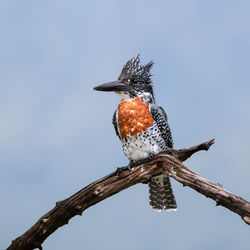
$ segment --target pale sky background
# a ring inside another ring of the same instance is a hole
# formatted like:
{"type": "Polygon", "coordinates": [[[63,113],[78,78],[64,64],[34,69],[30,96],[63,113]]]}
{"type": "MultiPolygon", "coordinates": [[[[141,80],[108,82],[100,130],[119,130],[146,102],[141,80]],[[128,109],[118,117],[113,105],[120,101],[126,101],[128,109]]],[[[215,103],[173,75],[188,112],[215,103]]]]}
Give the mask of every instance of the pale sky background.
{"type": "MultiPolygon", "coordinates": [[[[216,144],[207,152],[198,153],[185,163],[191,170],[212,181],[221,183],[228,190],[250,200],[250,165],[249,161],[250,123],[250,1],[213,1],[159,1],[138,1],[26,0],[0,0],[0,193],[1,201],[0,226],[0,249],[5,249],[14,239],[22,234],[44,214],[55,206],[55,202],[66,198],[93,181],[128,163],[111,123],[113,113],[120,99],[116,94],[95,92],[91,89],[95,85],[117,79],[122,67],[128,59],[140,53],[142,62],[156,61],[152,71],[157,104],[163,106],[167,112],[176,148],[189,147],[212,138],[216,138],[216,144]]],[[[82,216],[74,217],[67,226],[61,227],[42,244],[45,250],[87,249],[117,250],[186,249],[190,250],[211,249],[244,250],[250,249],[250,229],[239,216],[222,207],[216,207],[215,202],[172,180],[179,211],[158,213],[149,208],[147,185],[136,185],[86,210],[82,216]]]]}

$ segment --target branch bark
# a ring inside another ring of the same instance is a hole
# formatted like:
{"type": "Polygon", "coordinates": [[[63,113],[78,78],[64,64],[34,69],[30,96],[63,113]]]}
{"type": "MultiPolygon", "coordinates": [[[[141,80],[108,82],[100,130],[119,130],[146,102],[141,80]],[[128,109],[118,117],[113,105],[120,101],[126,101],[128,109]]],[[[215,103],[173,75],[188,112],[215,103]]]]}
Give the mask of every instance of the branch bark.
{"type": "Polygon", "coordinates": [[[201,150],[208,150],[215,140],[211,140],[202,144],[186,149],[169,149],[159,154],[148,161],[141,162],[131,170],[118,170],[96,181],[82,189],[70,197],[62,201],[57,202],[55,207],[50,211],[44,215],[27,231],[22,235],[13,241],[7,250],[20,249],[26,250],[38,248],[42,249],[41,245],[46,239],[50,235],[60,227],[66,224],[73,216],[80,215],[89,207],[129,187],[138,183],[147,183],[151,177],[160,174],[164,172],[185,186],[189,186],[204,195],[216,201],[216,205],[221,205],[240,215],[244,222],[250,225],[250,203],[238,196],[225,190],[220,184],[215,184],[194,173],[184,166],[182,163],[193,154],[201,150]]]}

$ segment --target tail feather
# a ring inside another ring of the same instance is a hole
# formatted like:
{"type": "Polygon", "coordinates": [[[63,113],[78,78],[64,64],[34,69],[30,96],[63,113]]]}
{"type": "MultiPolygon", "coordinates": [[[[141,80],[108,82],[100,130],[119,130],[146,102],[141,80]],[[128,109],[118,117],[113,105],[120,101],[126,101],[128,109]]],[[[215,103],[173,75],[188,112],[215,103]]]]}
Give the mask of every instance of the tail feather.
{"type": "Polygon", "coordinates": [[[164,210],[176,210],[177,208],[176,202],[172,189],[170,179],[167,175],[163,174],[154,177],[150,179],[149,186],[149,196],[150,204],[152,208],[159,211],[164,210]]]}

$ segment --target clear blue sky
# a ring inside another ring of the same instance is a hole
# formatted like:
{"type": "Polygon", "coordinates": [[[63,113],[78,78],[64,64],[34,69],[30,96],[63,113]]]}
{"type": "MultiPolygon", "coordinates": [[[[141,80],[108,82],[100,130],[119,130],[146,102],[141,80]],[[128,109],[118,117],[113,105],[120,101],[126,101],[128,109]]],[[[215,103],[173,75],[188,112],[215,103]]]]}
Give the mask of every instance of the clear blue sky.
{"type": "MultiPolygon", "coordinates": [[[[95,92],[91,88],[100,83],[116,80],[124,63],[140,52],[143,64],[153,60],[155,64],[152,71],[157,103],[167,110],[176,148],[188,147],[216,137],[216,143],[209,152],[202,152],[195,155],[185,163],[191,170],[212,181],[221,183],[228,190],[250,200],[250,166],[249,162],[250,122],[250,28],[250,1],[184,1],[135,1],[25,0],[2,0],[0,4],[0,190],[1,203],[0,224],[0,249],[6,248],[11,241],[23,233],[45,213],[54,207],[55,202],[66,198],[93,181],[128,163],[122,151],[120,143],[114,132],[111,121],[113,113],[120,99],[115,94],[95,92]]],[[[250,249],[249,227],[236,215],[224,208],[215,206],[215,202],[172,180],[179,210],[175,212],[156,213],[148,205],[148,194],[147,185],[137,185],[114,196],[88,209],[81,217],[77,216],[47,239],[43,245],[46,250],[63,250],[74,249],[101,250],[202,249],[250,249]]]]}

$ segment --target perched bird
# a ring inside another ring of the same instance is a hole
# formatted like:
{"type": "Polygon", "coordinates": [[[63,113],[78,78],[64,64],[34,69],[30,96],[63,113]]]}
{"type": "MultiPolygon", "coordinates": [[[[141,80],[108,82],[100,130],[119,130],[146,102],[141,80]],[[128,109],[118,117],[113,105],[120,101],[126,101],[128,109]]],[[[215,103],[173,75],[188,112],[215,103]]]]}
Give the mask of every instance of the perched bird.
{"type": "MultiPolygon", "coordinates": [[[[138,56],[128,61],[124,66],[117,81],[103,84],[95,87],[94,90],[103,91],[112,91],[116,93],[122,98],[113,117],[113,124],[117,135],[121,141],[123,150],[126,157],[130,160],[130,164],[132,165],[141,160],[149,158],[168,148],[173,148],[173,142],[167,116],[163,108],[156,105],[153,90],[150,71],[153,65],[152,61],[145,65],[140,65],[140,59],[138,54],[138,56]]],[[[151,207],[156,210],[174,210],[177,208],[175,198],[171,186],[170,180],[168,176],[164,174],[151,178],[149,182],[149,195],[151,207]]]]}

